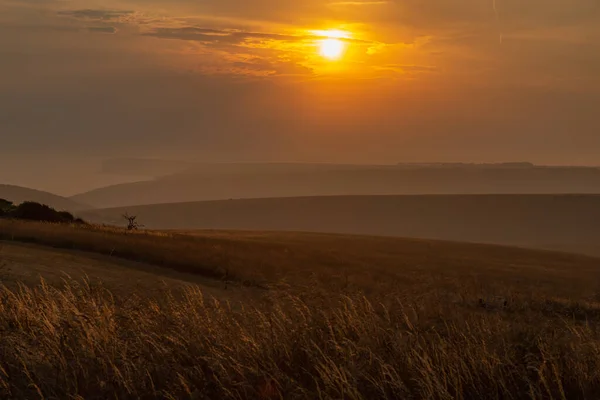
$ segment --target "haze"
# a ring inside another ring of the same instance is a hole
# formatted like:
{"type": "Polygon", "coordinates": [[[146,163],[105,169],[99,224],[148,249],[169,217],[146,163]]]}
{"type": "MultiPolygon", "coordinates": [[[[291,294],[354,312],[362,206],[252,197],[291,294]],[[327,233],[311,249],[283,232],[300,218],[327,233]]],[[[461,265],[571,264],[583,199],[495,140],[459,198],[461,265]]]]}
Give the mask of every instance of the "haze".
{"type": "Polygon", "coordinates": [[[303,161],[369,163],[394,163],[400,161],[527,161],[546,164],[600,164],[597,107],[600,102],[600,10],[597,0],[483,0],[299,1],[183,0],[106,1],[0,0],[0,119],[2,126],[1,179],[69,194],[91,188],[66,183],[46,168],[60,160],[64,170],[82,170],[82,161],[117,156],[153,157],[199,161],[303,161]],[[319,31],[348,31],[344,56],[334,61],[323,57],[318,48],[319,31]]]}
{"type": "Polygon", "coordinates": [[[600,137],[600,0],[0,0],[0,371],[0,399],[132,399],[453,399],[600,399],[600,137]]]}

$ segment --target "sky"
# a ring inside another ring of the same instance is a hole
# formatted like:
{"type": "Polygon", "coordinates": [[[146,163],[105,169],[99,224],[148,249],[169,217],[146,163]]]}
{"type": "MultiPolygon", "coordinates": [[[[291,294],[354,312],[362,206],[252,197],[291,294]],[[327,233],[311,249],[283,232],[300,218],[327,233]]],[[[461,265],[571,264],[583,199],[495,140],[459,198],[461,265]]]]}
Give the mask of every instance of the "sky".
{"type": "Polygon", "coordinates": [[[600,72],[600,2],[596,0],[122,0],[0,0],[0,160],[4,175],[42,176],[60,165],[60,172],[89,161],[116,156],[148,157],[208,161],[285,161],[391,163],[406,161],[528,161],[545,164],[600,164],[600,72]],[[332,30],[344,32],[342,57],[333,61],[320,55],[320,44],[332,30]]]}

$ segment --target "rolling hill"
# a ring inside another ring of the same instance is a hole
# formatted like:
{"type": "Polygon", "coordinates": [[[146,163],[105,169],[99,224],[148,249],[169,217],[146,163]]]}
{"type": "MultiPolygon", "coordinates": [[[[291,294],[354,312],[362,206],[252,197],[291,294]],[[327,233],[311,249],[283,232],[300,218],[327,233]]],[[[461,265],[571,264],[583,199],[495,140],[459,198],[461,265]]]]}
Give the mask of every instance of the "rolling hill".
{"type": "Polygon", "coordinates": [[[141,290],[147,295],[161,292],[166,287],[177,289],[192,285],[199,285],[209,294],[219,296],[222,285],[217,288],[215,283],[198,275],[181,273],[171,269],[158,267],[153,265],[86,252],[25,244],[12,241],[0,243],[0,257],[2,261],[2,273],[0,273],[0,280],[3,285],[14,287],[19,283],[34,286],[39,284],[41,277],[50,285],[60,285],[66,277],[77,280],[87,279],[97,282],[101,281],[103,285],[116,294],[126,294],[134,290],[141,290]]]}
{"type": "Polygon", "coordinates": [[[74,212],[84,210],[88,210],[92,207],[51,193],[23,187],[11,185],[0,184],[0,198],[10,201],[16,204],[26,201],[31,201],[45,204],[58,210],[74,212]]]}
{"type": "Polygon", "coordinates": [[[105,187],[71,197],[75,201],[101,208],[151,204],[248,198],[266,198],[314,196],[356,195],[455,194],[525,194],[600,193],[600,168],[550,167],[532,166],[520,164],[482,165],[382,165],[376,166],[300,164],[199,164],[183,172],[144,181],[105,187]]]}
{"type": "MultiPolygon", "coordinates": [[[[304,290],[311,287],[329,290],[351,285],[367,294],[386,295],[399,289],[415,294],[428,292],[430,282],[419,279],[434,275],[452,277],[460,286],[461,278],[475,273],[491,288],[501,283],[511,282],[519,286],[529,279],[541,291],[559,275],[562,279],[577,280],[579,286],[595,288],[596,282],[589,281],[589,274],[597,272],[600,267],[599,259],[580,255],[493,245],[417,239],[317,233],[246,231],[205,231],[177,232],[147,231],[129,232],[117,228],[6,221],[0,220],[0,252],[6,279],[34,284],[40,276],[55,284],[60,284],[65,272],[75,279],[86,277],[103,280],[113,289],[132,290],[140,284],[142,289],[156,288],[165,279],[168,287],[195,284],[207,288],[222,289],[226,278],[232,285],[232,295],[245,288],[265,289],[274,290],[284,281],[293,288],[304,290]]],[[[575,294],[565,285],[562,289],[552,288],[549,293],[575,294]]]]}
{"type": "Polygon", "coordinates": [[[122,224],[121,215],[126,212],[137,216],[140,222],[150,229],[174,229],[178,230],[217,229],[324,232],[409,237],[510,245],[569,251],[600,255],[600,195],[417,195],[413,196],[345,196],[232,200],[139,206],[100,210],[88,215],[92,221],[122,224]]]}

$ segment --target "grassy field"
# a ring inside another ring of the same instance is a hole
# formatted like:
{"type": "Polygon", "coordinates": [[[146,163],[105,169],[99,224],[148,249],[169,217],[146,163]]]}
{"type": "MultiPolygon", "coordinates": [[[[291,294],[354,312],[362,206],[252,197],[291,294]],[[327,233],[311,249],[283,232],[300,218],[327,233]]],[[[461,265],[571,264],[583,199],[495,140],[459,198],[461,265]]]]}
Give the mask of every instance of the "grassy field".
{"type": "MultiPolygon", "coordinates": [[[[34,245],[15,242],[0,242],[0,282],[13,290],[20,284],[31,286],[39,285],[41,279],[52,286],[62,286],[65,281],[86,279],[101,284],[117,296],[127,295],[133,292],[139,292],[148,297],[153,295],[161,296],[165,288],[178,290],[195,285],[201,286],[206,295],[230,299],[233,293],[223,291],[224,287],[223,283],[197,274],[183,273],[167,268],[91,253],[72,250],[55,249],[34,245]]],[[[252,292],[253,288],[237,288],[235,295],[246,291],[252,292]]]]}
{"type": "Polygon", "coordinates": [[[0,290],[0,398],[288,399],[405,399],[595,399],[600,397],[600,260],[576,255],[486,245],[357,236],[256,232],[125,232],[117,229],[0,221],[0,267],[0,279],[6,283],[0,290]],[[47,279],[39,285],[38,274],[47,279]]]}

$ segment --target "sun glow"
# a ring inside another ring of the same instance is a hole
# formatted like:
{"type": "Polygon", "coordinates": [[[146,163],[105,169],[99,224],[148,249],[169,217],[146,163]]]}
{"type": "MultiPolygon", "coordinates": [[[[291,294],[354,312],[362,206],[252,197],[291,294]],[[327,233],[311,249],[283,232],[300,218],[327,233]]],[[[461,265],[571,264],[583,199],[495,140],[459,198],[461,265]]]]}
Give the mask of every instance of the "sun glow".
{"type": "Polygon", "coordinates": [[[317,36],[325,37],[318,42],[319,52],[322,57],[331,60],[339,60],[344,55],[347,45],[347,43],[343,40],[350,38],[350,33],[339,30],[324,30],[312,32],[317,36]]]}
{"type": "Polygon", "coordinates": [[[320,42],[320,54],[324,57],[331,60],[336,60],[341,58],[344,52],[345,44],[341,40],[337,39],[325,39],[320,42]]]}
{"type": "Polygon", "coordinates": [[[344,31],[335,29],[333,30],[315,30],[311,32],[316,36],[338,39],[347,39],[351,37],[351,33],[344,31]]]}

